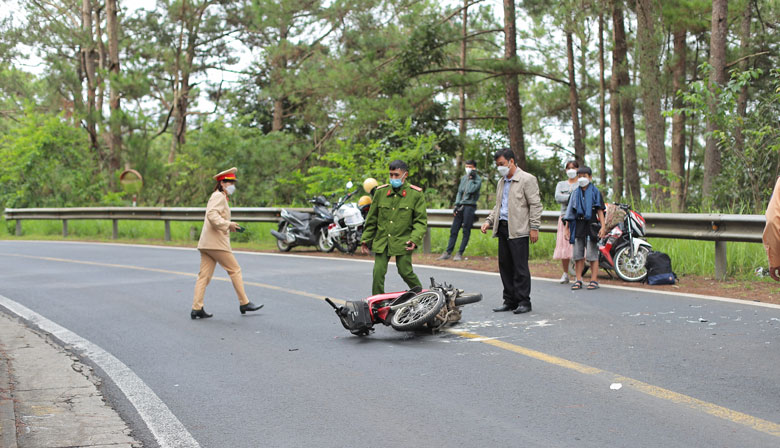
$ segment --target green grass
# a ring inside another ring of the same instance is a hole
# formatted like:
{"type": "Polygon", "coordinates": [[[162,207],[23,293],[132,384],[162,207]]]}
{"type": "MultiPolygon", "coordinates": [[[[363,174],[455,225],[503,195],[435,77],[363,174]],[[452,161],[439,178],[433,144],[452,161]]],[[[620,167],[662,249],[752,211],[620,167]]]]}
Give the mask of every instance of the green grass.
{"type": "MultiPolygon", "coordinates": [[[[677,239],[648,238],[654,250],[667,253],[672,260],[673,268],[678,275],[691,275],[714,276],[715,243],[710,241],[701,241],[677,239]]],[[[758,267],[767,267],[767,260],[763,245],[759,243],[742,243],[732,242],[727,244],[728,270],[728,277],[745,280],[756,280],[755,271],[758,267]]],[[[497,252],[497,241],[488,234],[484,235],[476,229],[471,234],[466,254],[470,256],[495,256],[497,252]]],[[[555,247],[556,237],[555,233],[541,233],[538,242],[532,245],[529,256],[531,260],[551,260],[555,247]]],[[[432,252],[439,253],[445,251],[449,236],[449,229],[433,229],[431,235],[432,252]]],[[[455,246],[456,250],[459,248],[461,233],[455,246]]]]}
{"type": "MultiPolygon", "coordinates": [[[[693,275],[712,276],[714,272],[714,242],[673,239],[650,238],[654,249],[667,253],[671,258],[675,272],[679,275],[693,275]]],[[[118,224],[119,242],[130,242],[195,246],[202,226],[202,222],[171,222],[171,243],[164,242],[164,223],[160,221],[140,221],[120,220],[118,224]]],[[[754,273],[757,267],[766,267],[767,261],[763,246],[758,243],[728,243],[728,253],[729,277],[744,280],[758,280],[754,273]]],[[[276,246],[274,237],[270,235],[270,230],[277,228],[275,223],[240,223],[247,228],[247,232],[230,235],[233,248],[256,250],[274,250],[276,246]]],[[[112,222],[108,220],[69,220],[69,240],[112,241],[112,222]]],[[[62,240],[62,223],[58,220],[23,220],[23,239],[62,240]]],[[[491,237],[490,231],[485,236],[478,230],[473,230],[467,250],[467,256],[497,256],[497,240],[491,237]]],[[[538,243],[531,245],[530,256],[532,260],[551,260],[555,244],[555,233],[541,233],[538,243]]],[[[444,252],[449,236],[449,229],[436,229],[431,230],[432,253],[444,252]]],[[[0,239],[15,239],[15,222],[0,219],[0,239]]],[[[456,250],[461,242],[459,234],[456,250]]]]}

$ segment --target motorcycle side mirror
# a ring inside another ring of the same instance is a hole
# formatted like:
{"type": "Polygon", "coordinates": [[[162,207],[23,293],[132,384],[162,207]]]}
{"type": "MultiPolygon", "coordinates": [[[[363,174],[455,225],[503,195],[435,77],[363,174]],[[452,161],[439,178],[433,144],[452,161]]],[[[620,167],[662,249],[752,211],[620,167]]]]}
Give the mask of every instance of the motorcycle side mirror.
{"type": "Polygon", "coordinates": [[[354,184],[353,183],[352,181],[348,181],[346,184],[346,189],[348,189],[348,190],[352,188],[354,184]]]}

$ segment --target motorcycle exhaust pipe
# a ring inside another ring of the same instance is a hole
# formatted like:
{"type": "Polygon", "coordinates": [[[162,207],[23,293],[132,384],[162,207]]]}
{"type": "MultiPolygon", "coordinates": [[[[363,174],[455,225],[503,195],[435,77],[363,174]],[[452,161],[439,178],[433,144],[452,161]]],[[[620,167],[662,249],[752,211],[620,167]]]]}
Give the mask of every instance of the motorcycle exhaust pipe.
{"type": "Polygon", "coordinates": [[[290,244],[295,242],[295,237],[291,235],[286,235],[279,232],[275,230],[271,230],[271,234],[279,240],[283,242],[290,244]]]}

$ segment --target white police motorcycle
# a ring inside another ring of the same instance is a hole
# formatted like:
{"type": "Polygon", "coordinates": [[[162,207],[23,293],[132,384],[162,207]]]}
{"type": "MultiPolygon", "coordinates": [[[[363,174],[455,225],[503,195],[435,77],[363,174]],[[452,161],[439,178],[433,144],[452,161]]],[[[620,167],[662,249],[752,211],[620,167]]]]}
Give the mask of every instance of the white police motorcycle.
{"type": "Polygon", "coordinates": [[[364,222],[364,218],[357,204],[347,202],[360,190],[348,191],[354,186],[350,180],[346,185],[347,193],[334,204],[332,210],[333,222],[328,225],[327,232],[327,238],[332,243],[335,248],[344,253],[353,254],[359,246],[361,240],[364,222]]]}

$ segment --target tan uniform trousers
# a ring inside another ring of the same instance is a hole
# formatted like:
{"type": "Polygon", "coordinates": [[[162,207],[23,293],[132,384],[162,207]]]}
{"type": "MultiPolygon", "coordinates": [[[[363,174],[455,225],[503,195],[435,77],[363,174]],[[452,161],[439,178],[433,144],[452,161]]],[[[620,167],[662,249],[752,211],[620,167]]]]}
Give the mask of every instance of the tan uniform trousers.
{"type": "Polygon", "coordinates": [[[201,256],[200,268],[197,279],[194,292],[194,297],[192,309],[199,310],[203,308],[205,291],[213,275],[217,262],[227,272],[231,280],[241,305],[249,304],[249,300],[245,292],[242,278],[241,269],[237,261],[232,252],[220,250],[204,249],[199,249],[201,256]]]}

